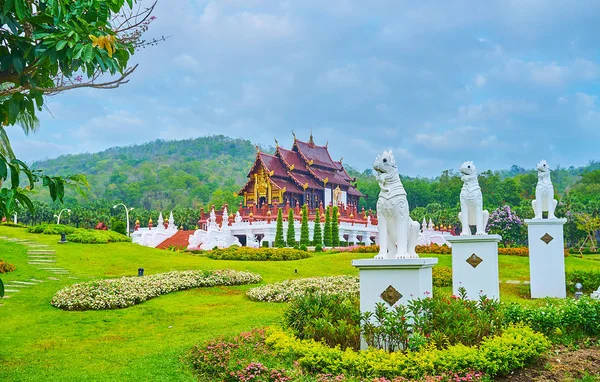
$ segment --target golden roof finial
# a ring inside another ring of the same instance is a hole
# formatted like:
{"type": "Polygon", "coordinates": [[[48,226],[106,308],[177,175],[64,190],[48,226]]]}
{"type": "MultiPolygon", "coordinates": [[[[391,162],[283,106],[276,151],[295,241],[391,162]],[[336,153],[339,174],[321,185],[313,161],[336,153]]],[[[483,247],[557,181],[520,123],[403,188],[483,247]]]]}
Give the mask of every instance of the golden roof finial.
{"type": "Polygon", "coordinates": [[[292,134],[294,138],[294,141],[296,141],[296,136],[294,131],[292,129],[292,134]]]}
{"type": "Polygon", "coordinates": [[[341,157],[339,161],[341,164],[343,160],[343,157],[341,157]]]}
{"type": "Polygon", "coordinates": [[[261,153],[260,152],[260,146],[259,148],[258,144],[256,144],[255,147],[257,151],[257,154],[261,153]]]}
{"type": "Polygon", "coordinates": [[[312,129],[311,127],[310,138],[308,144],[314,146],[314,142],[313,137],[312,129]]]}
{"type": "Polygon", "coordinates": [[[277,149],[279,146],[278,142],[275,136],[274,138],[276,145],[277,149]]]}
{"type": "Polygon", "coordinates": [[[327,140],[325,146],[327,149],[328,145],[328,141],[327,140]]]}

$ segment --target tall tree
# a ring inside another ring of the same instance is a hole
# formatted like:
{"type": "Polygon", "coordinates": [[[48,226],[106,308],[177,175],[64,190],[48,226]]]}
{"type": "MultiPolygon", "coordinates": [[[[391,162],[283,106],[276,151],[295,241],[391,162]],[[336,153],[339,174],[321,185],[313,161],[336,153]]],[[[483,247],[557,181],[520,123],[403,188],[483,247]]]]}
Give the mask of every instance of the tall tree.
{"type": "Polygon", "coordinates": [[[327,205],[326,210],[325,216],[324,231],[323,235],[324,237],[324,245],[327,247],[331,247],[332,245],[331,228],[331,207],[327,205]]]}
{"type": "Polygon", "coordinates": [[[331,225],[331,234],[332,246],[337,248],[340,244],[339,231],[339,214],[338,207],[334,206],[332,210],[331,225]]]}
{"type": "Polygon", "coordinates": [[[290,208],[288,216],[287,238],[287,246],[290,247],[294,247],[296,244],[295,236],[294,217],[294,213],[293,209],[290,208]]]}
{"type": "Polygon", "coordinates": [[[306,204],[304,204],[302,208],[301,232],[300,241],[300,245],[304,245],[306,246],[310,245],[309,231],[308,218],[308,209],[306,204]]]}
{"type": "Polygon", "coordinates": [[[277,218],[276,227],[275,246],[279,248],[282,248],[286,246],[286,244],[284,240],[283,229],[283,224],[282,209],[279,209],[277,218]]]}

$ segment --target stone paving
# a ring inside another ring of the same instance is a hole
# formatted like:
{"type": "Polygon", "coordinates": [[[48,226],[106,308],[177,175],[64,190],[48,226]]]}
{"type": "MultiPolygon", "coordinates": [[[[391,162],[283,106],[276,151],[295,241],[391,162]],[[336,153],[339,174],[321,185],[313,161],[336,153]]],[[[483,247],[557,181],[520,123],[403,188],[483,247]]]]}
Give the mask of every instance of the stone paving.
{"type": "MultiPolygon", "coordinates": [[[[27,246],[27,252],[28,264],[55,275],[63,275],[73,279],[78,279],[70,275],[67,269],[51,266],[56,263],[56,251],[48,245],[33,242],[29,240],[0,236],[0,239],[10,242],[21,244],[27,246]]],[[[24,291],[45,281],[31,278],[26,280],[16,281],[7,281],[5,285],[5,294],[4,299],[8,299],[17,293],[24,291]]],[[[55,277],[47,277],[47,280],[60,281],[60,279],[55,277]]],[[[4,306],[1,302],[0,306],[4,306]]]]}

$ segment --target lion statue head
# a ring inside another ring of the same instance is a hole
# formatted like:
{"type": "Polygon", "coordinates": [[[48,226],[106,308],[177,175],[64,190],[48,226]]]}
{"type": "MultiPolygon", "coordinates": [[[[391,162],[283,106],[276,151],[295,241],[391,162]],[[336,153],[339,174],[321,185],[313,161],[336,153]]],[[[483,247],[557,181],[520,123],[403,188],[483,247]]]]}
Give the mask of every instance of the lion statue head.
{"type": "Polygon", "coordinates": [[[550,169],[546,161],[547,160],[542,160],[537,164],[536,168],[538,172],[550,172],[550,169]]]}
{"type": "Polygon", "coordinates": [[[373,168],[377,173],[379,175],[397,174],[398,170],[397,169],[396,162],[391,150],[387,151],[386,149],[382,154],[378,155],[374,163],[373,164],[373,168]]]}
{"type": "Polygon", "coordinates": [[[472,177],[477,175],[477,170],[473,162],[471,161],[467,161],[463,163],[459,169],[460,173],[465,177],[472,177]]]}

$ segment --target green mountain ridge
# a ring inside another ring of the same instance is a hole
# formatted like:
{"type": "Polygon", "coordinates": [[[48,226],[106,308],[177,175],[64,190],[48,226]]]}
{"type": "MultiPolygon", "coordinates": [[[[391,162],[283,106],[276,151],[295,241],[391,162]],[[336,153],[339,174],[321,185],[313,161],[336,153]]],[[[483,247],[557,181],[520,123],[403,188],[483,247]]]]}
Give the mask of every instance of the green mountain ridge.
{"type": "MultiPolygon", "coordinates": [[[[247,174],[256,156],[256,146],[248,140],[232,138],[220,135],[173,141],[159,140],[134,146],[116,147],[97,153],[64,155],[57,158],[34,162],[31,168],[42,169],[50,174],[64,175],[82,173],[86,175],[91,186],[88,197],[90,201],[104,200],[124,202],[128,205],[149,210],[167,210],[179,207],[199,209],[213,204],[218,207],[225,203],[236,206],[242,199],[233,195],[247,182],[247,174]]],[[[501,203],[515,204],[519,198],[526,199],[532,197],[537,179],[535,170],[512,166],[509,170],[489,171],[482,173],[482,189],[490,188],[491,193],[484,193],[492,206],[501,203]]],[[[457,203],[461,184],[457,172],[445,171],[435,179],[402,177],[412,208],[426,206],[432,203],[438,203],[444,206],[453,206],[457,203]]],[[[591,161],[588,166],[555,169],[552,174],[555,187],[561,195],[578,181],[583,174],[600,169],[600,161],[591,161]]],[[[361,172],[347,167],[348,172],[357,179],[357,188],[370,197],[361,202],[361,207],[374,208],[379,188],[369,168],[361,172]]],[[[38,191],[34,199],[48,201],[45,191],[38,191]]],[[[72,192],[67,192],[67,198],[83,199],[72,192]]],[[[260,150],[273,151],[272,146],[260,150]]]]}

